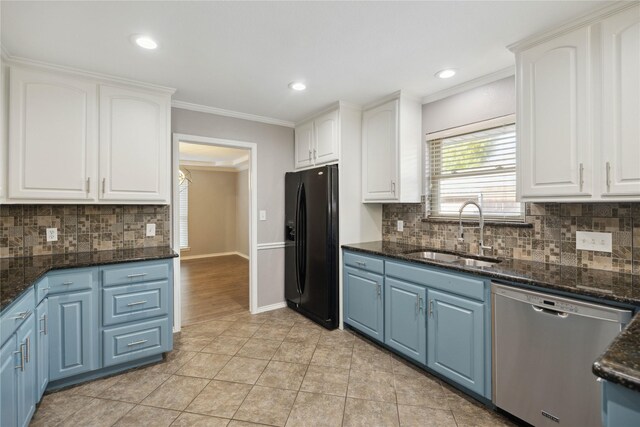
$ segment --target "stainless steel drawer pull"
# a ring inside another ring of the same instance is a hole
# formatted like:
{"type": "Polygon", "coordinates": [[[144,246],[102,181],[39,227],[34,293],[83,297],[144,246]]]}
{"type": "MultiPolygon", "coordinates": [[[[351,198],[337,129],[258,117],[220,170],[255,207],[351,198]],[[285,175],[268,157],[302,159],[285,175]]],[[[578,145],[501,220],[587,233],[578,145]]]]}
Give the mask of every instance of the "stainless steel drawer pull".
{"type": "Polygon", "coordinates": [[[24,356],[23,349],[24,345],[22,343],[20,346],[20,350],[18,351],[13,352],[14,356],[16,354],[20,354],[20,364],[16,366],[14,366],[15,369],[19,369],[22,371],[24,371],[24,356]]]}
{"type": "Polygon", "coordinates": [[[146,343],[148,340],[144,339],[146,340],[141,340],[133,342],[127,344],[127,346],[133,346],[146,343]]]}
{"type": "Polygon", "coordinates": [[[366,262],[362,261],[356,261],[356,264],[361,266],[364,267],[366,266],[366,262]]]}
{"type": "Polygon", "coordinates": [[[43,287],[45,288],[40,288],[40,290],[45,291],[50,290],[50,287],[43,287]]]}
{"type": "Polygon", "coordinates": [[[71,281],[67,281],[69,282],[63,282],[62,285],[71,285],[75,282],[71,281]]]}
{"type": "Polygon", "coordinates": [[[42,319],[41,317],[40,321],[43,325],[43,327],[40,331],[41,334],[42,332],[45,336],[46,335],[48,334],[47,325],[47,315],[45,314],[43,314],[42,319]]]}
{"type": "Polygon", "coordinates": [[[23,320],[27,318],[31,313],[31,311],[29,310],[27,311],[18,313],[16,316],[11,317],[11,319],[18,320],[23,320]]]}
{"type": "Polygon", "coordinates": [[[27,337],[26,342],[26,353],[25,362],[27,362],[27,364],[30,360],[30,337],[27,337]]]}
{"type": "Polygon", "coordinates": [[[130,274],[126,276],[129,278],[142,277],[147,275],[147,273],[138,273],[136,274],[130,274]]]}
{"type": "Polygon", "coordinates": [[[135,306],[147,303],[147,301],[145,300],[141,301],[133,302],[127,304],[128,307],[135,306]]]}

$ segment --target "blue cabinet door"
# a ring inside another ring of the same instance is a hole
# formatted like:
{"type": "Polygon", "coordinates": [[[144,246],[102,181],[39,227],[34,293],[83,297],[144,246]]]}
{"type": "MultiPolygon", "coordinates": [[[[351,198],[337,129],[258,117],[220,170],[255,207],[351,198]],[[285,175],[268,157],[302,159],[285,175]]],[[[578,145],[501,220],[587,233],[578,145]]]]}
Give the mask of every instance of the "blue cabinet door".
{"type": "Polygon", "coordinates": [[[384,336],[383,283],[383,277],[377,274],[368,272],[345,266],[343,283],[344,287],[344,322],[363,333],[382,342],[384,336]]]}
{"type": "Polygon", "coordinates": [[[93,370],[99,368],[98,329],[99,322],[97,310],[97,293],[92,290],[54,295],[49,297],[49,309],[50,313],[49,332],[50,349],[49,380],[53,381],[93,370]]]}
{"type": "Polygon", "coordinates": [[[464,298],[428,289],[429,314],[428,321],[428,358],[427,363],[428,367],[474,392],[483,395],[484,391],[485,366],[484,355],[484,308],[483,304],[464,298]]]}
{"type": "Polygon", "coordinates": [[[27,427],[35,411],[36,399],[36,361],[37,357],[36,352],[36,324],[35,315],[31,314],[22,324],[16,333],[19,345],[22,345],[23,359],[23,367],[18,372],[17,395],[17,404],[18,426],[27,427]]]}
{"type": "Polygon", "coordinates": [[[385,343],[399,352],[421,363],[426,364],[426,325],[425,308],[427,291],[425,287],[420,286],[387,277],[385,281],[385,343]]]}
{"type": "Polygon", "coordinates": [[[12,334],[11,338],[0,348],[0,425],[10,427],[17,425],[17,377],[20,364],[20,354],[18,354],[18,348],[16,335],[12,334]]]}
{"type": "Polygon", "coordinates": [[[37,401],[39,402],[48,384],[49,378],[49,326],[48,299],[44,298],[38,305],[36,309],[37,330],[36,351],[37,395],[37,401]]]}

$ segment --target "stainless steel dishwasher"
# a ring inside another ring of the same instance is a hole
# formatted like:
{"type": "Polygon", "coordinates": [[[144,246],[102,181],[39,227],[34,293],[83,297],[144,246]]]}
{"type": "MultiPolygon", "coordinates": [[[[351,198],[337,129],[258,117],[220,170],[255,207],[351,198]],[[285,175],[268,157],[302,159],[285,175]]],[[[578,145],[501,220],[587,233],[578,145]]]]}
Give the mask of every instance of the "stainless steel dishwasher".
{"type": "Polygon", "coordinates": [[[600,388],[596,377],[591,370],[593,363],[631,319],[631,311],[496,284],[492,284],[493,330],[493,383],[494,403],[500,408],[535,426],[574,426],[578,427],[601,426],[600,399],[600,388]]]}

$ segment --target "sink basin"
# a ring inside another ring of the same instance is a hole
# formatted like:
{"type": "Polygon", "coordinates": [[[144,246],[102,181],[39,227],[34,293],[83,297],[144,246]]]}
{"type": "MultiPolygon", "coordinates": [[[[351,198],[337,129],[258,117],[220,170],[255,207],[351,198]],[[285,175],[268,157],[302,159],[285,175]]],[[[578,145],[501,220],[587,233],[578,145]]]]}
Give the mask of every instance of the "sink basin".
{"type": "Polygon", "coordinates": [[[408,254],[409,256],[421,259],[426,259],[445,262],[451,262],[449,263],[455,262],[462,259],[460,256],[449,254],[437,252],[427,251],[419,251],[417,252],[412,252],[408,254]]]}
{"type": "Polygon", "coordinates": [[[477,259],[467,258],[461,258],[455,263],[459,263],[462,264],[466,266],[475,267],[491,267],[500,262],[499,260],[495,261],[486,261],[477,259]]]}
{"type": "Polygon", "coordinates": [[[458,264],[471,267],[491,267],[500,262],[500,260],[485,260],[466,257],[458,255],[431,251],[417,251],[405,253],[405,254],[413,258],[438,261],[447,263],[458,264]]]}

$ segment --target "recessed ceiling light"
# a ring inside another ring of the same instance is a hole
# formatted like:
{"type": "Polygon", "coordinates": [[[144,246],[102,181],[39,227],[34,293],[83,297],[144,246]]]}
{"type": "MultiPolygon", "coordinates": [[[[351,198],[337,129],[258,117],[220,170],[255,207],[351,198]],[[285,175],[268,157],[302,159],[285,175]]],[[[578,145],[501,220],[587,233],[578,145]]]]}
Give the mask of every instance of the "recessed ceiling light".
{"type": "Polygon", "coordinates": [[[302,91],[306,89],[306,85],[304,83],[300,82],[292,82],[289,84],[289,88],[296,91],[302,91]]]}
{"type": "Polygon", "coordinates": [[[446,79],[452,77],[456,74],[456,70],[454,69],[445,69],[436,73],[435,76],[442,79],[446,79]]]}
{"type": "Polygon", "coordinates": [[[147,36],[138,35],[134,35],[132,38],[136,45],[145,49],[147,49],[152,50],[157,48],[158,46],[156,42],[154,40],[147,36]]]}

